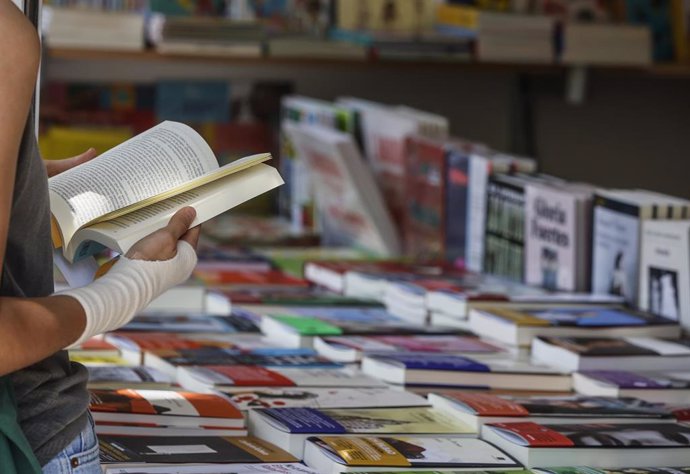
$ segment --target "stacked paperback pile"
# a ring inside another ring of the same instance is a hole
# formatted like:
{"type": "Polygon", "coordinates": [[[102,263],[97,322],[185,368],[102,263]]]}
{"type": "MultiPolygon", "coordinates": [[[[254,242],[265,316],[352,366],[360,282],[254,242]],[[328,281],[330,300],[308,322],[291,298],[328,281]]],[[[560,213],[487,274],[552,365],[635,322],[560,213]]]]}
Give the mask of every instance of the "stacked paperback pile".
{"type": "Polygon", "coordinates": [[[97,425],[104,473],[237,473],[446,472],[469,471],[550,472],[609,472],[601,469],[635,467],[640,472],[667,472],[650,469],[673,466],[676,472],[690,472],[690,430],[688,405],[690,401],[690,343],[680,338],[678,322],[621,307],[621,298],[549,292],[441,265],[374,260],[304,260],[306,279],[290,273],[261,251],[204,245],[194,280],[166,294],[171,307],[184,300],[190,288],[200,288],[206,294],[196,312],[148,310],[122,329],[90,341],[70,356],[87,364],[90,374],[91,410],[97,425]],[[410,314],[389,311],[383,303],[404,299],[410,314]],[[442,308],[456,324],[433,324],[431,316],[442,308]]]}

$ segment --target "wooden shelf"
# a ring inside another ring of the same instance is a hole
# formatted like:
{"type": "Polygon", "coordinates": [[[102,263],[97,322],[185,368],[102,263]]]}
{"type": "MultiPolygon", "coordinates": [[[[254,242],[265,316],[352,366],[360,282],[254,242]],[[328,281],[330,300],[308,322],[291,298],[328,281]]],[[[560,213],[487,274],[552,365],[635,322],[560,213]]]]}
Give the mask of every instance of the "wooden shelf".
{"type": "MultiPolygon", "coordinates": [[[[541,74],[550,73],[562,73],[571,69],[573,65],[534,63],[493,63],[469,61],[365,59],[339,58],[294,58],[223,56],[186,55],[172,54],[161,54],[153,50],[139,51],[123,51],[64,48],[47,49],[48,57],[57,59],[79,61],[94,61],[103,60],[156,62],[163,63],[198,62],[216,64],[259,66],[302,67],[388,68],[415,69],[423,68],[428,69],[433,68],[472,71],[498,71],[541,74]]],[[[638,74],[662,77],[671,77],[686,78],[690,77],[690,64],[676,64],[671,63],[648,66],[590,65],[584,66],[595,71],[630,74],[638,74]]]]}

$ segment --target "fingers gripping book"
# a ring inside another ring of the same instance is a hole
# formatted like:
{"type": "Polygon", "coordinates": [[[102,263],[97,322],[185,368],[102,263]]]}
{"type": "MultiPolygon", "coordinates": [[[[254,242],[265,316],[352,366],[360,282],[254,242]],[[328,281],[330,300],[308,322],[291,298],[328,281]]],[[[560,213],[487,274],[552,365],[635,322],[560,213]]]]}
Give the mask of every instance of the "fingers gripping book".
{"type": "Polygon", "coordinates": [[[198,214],[192,225],[197,225],[282,184],[283,180],[275,169],[262,163],[272,158],[268,153],[249,156],[220,167],[214,154],[202,137],[190,127],[181,123],[166,121],[115,147],[89,162],[49,179],[49,185],[53,229],[53,243],[70,263],[83,259],[107,247],[125,254],[133,244],[152,232],[165,226],[173,214],[182,207],[193,206],[198,214]]]}

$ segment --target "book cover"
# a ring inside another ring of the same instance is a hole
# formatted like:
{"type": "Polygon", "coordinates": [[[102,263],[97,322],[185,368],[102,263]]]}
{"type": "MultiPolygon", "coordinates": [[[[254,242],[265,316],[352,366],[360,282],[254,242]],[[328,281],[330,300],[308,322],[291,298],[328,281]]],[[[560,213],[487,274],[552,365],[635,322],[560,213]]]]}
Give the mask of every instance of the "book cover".
{"type": "Polygon", "coordinates": [[[511,457],[489,444],[481,440],[464,438],[405,437],[401,436],[391,437],[333,437],[322,436],[309,438],[308,443],[313,443],[343,466],[374,467],[411,467],[476,468],[491,467],[495,468],[520,467],[511,457]]]}
{"type": "Polygon", "coordinates": [[[160,415],[197,418],[198,417],[243,419],[242,413],[229,401],[225,398],[217,395],[185,392],[158,390],[141,390],[124,389],[120,390],[90,390],[90,409],[98,420],[98,413],[108,413],[150,415],[160,415]]]}
{"type": "Polygon", "coordinates": [[[243,463],[290,462],[299,461],[286,452],[262,440],[250,437],[229,438],[215,437],[196,437],[192,440],[187,438],[138,436],[99,435],[99,441],[101,462],[105,464],[110,463],[243,463]]]}
{"type": "Polygon", "coordinates": [[[286,432],[303,434],[310,433],[326,434],[389,433],[422,434],[429,433],[442,434],[473,434],[474,430],[467,425],[431,408],[423,407],[409,407],[403,408],[347,409],[282,408],[257,410],[259,414],[271,418],[273,425],[286,432]]]}
{"type": "Polygon", "coordinates": [[[167,349],[151,350],[146,352],[145,359],[153,356],[172,366],[189,366],[208,365],[212,366],[225,365],[260,366],[269,367],[296,367],[335,368],[340,367],[341,365],[315,355],[312,349],[292,349],[270,348],[245,351],[212,347],[203,347],[196,349],[179,349],[175,350],[167,349]]]}
{"type": "Polygon", "coordinates": [[[278,270],[260,271],[223,270],[203,267],[194,270],[194,275],[207,285],[210,286],[251,287],[262,286],[260,287],[272,286],[276,287],[289,286],[306,287],[310,284],[305,280],[292,276],[278,270]]]}
{"type": "Polygon", "coordinates": [[[610,357],[653,356],[681,356],[690,354],[690,342],[686,340],[667,340],[652,338],[608,338],[586,337],[537,337],[548,344],[559,347],[584,357],[599,357],[603,356],[610,357]]]}
{"type": "Polygon", "coordinates": [[[344,346],[364,352],[387,352],[446,353],[466,353],[489,354],[501,352],[501,349],[475,337],[470,337],[451,335],[383,335],[379,336],[358,336],[324,337],[324,341],[330,344],[344,346]]]}
{"type": "Polygon", "coordinates": [[[89,366],[87,369],[89,373],[89,385],[100,384],[127,384],[132,386],[136,386],[140,384],[152,384],[169,385],[173,383],[172,377],[158,370],[152,368],[141,366],[135,366],[131,367],[125,366],[89,366]]]}
{"type": "Polygon", "coordinates": [[[183,333],[260,333],[259,329],[256,323],[258,316],[246,311],[235,309],[230,316],[189,315],[153,314],[138,315],[131,322],[119,329],[119,331],[139,331],[183,333]]]}
{"type": "Polygon", "coordinates": [[[446,260],[447,260],[462,268],[468,268],[468,248],[470,240],[474,235],[470,233],[471,220],[469,204],[470,200],[471,187],[479,183],[471,183],[470,179],[472,171],[472,156],[463,150],[455,149],[449,151],[447,158],[447,171],[445,177],[446,190],[445,199],[446,213],[443,217],[443,227],[446,233],[446,260]]]}
{"type": "Polygon", "coordinates": [[[206,387],[222,386],[237,387],[370,387],[378,387],[386,385],[351,368],[292,368],[237,365],[232,366],[225,365],[221,366],[200,366],[182,367],[178,372],[179,381],[182,386],[187,386],[190,381],[206,387]]]}
{"type": "Polygon", "coordinates": [[[265,387],[254,389],[238,389],[224,388],[220,390],[232,400],[235,405],[241,410],[268,408],[300,407],[317,408],[354,408],[404,406],[406,407],[427,405],[427,401],[422,397],[406,391],[391,390],[387,388],[340,388],[336,387],[324,388],[273,388],[265,387]]]}
{"type": "Polygon", "coordinates": [[[690,224],[686,221],[645,221],[642,225],[639,290],[638,307],[678,322],[686,328],[690,328],[690,292],[682,290],[690,287],[690,224]]]}
{"type": "Polygon", "coordinates": [[[592,279],[592,292],[597,293],[607,293],[623,296],[628,303],[637,304],[637,295],[640,242],[640,211],[638,207],[601,196],[596,196],[593,214],[592,279]]]}
{"type": "Polygon", "coordinates": [[[516,310],[506,309],[499,307],[485,307],[477,310],[518,326],[554,326],[599,327],[613,327],[667,325],[673,325],[674,322],[666,318],[646,313],[621,308],[601,307],[567,308],[520,308],[516,310]]]}
{"type": "Polygon", "coordinates": [[[608,370],[579,371],[578,375],[596,380],[604,384],[617,387],[621,389],[626,389],[643,390],[647,389],[660,390],[681,390],[690,389],[690,371],[656,371],[652,372],[638,371],[608,370]]]}
{"type": "Polygon", "coordinates": [[[536,417],[545,417],[590,418],[594,417],[609,418],[616,417],[639,418],[672,418],[670,410],[665,408],[663,404],[646,402],[635,398],[592,397],[579,395],[565,396],[549,396],[545,397],[535,396],[526,397],[467,392],[448,392],[439,394],[451,401],[463,410],[481,417],[513,417],[517,418],[536,417]]]}
{"type": "Polygon", "coordinates": [[[576,291],[585,289],[578,287],[577,277],[578,267],[578,247],[576,226],[585,224],[577,221],[578,197],[572,193],[544,186],[530,184],[525,187],[525,216],[526,224],[525,247],[525,282],[552,290],[576,291]]]}

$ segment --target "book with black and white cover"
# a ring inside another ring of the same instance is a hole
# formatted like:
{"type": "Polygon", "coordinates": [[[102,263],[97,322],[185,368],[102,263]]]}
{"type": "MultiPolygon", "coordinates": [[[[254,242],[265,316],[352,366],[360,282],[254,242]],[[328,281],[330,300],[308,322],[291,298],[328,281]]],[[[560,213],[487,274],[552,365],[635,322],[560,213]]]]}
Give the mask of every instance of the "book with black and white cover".
{"type": "Polygon", "coordinates": [[[690,460],[690,426],[679,423],[644,423],[640,424],[628,423],[556,424],[539,424],[531,422],[514,422],[483,425],[481,438],[505,451],[527,467],[541,467],[562,466],[566,459],[569,464],[598,467],[653,467],[661,464],[683,466],[690,460]]]}
{"type": "Polygon", "coordinates": [[[167,390],[143,390],[121,389],[119,390],[90,390],[90,404],[89,408],[96,423],[130,423],[160,426],[201,428],[205,426],[230,429],[243,429],[246,422],[241,411],[226,397],[220,394],[207,394],[167,390]]]}
{"type": "Polygon", "coordinates": [[[364,355],[369,354],[409,352],[422,353],[470,355],[488,355],[504,353],[503,349],[472,336],[452,335],[393,335],[389,336],[331,336],[319,337],[315,339],[314,348],[321,355],[331,360],[343,363],[359,362],[364,355]]]}
{"type": "Polygon", "coordinates": [[[560,306],[501,305],[489,306],[479,305],[469,311],[469,326],[472,331],[480,336],[516,346],[529,346],[534,338],[538,336],[607,337],[650,337],[673,338],[681,337],[681,330],[677,322],[667,318],[618,306],[594,306],[586,305],[560,306]]]}
{"type": "Polygon", "coordinates": [[[680,221],[656,220],[642,222],[639,292],[638,306],[648,311],[678,321],[685,329],[690,329],[690,292],[686,290],[690,287],[690,221],[685,220],[680,221]]]}
{"type": "Polygon", "coordinates": [[[571,377],[561,371],[544,366],[521,361],[509,356],[493,356],[471,358],[457,355],[404,353],[401,354],[387,354],[365,355],[362,361],[362,371],[366,374],[389,383],[397,385],[478,388],[517,390],[528,390],[537,387],[545,391],[568,391],[571,387],[571,377]]]}
{"type": "Polygon", "coordinates": [[[153,389],[165,389],[170,388],[174,381],[172,377],[156,369],[143,366],[90,365],[92,366],[86,366],[89,374],[88,387],[94,389],[118,389],[122,388],[153,389]]]}
{"type": "Polygon", "coordinates": [[[690,205],[688,201],[643,190],[610,190],[597,192],[594,198],[592,240],[592,291],[596,293],[610,293],[624,296],[628,303],[637,305],[638,297],[641,222],[646,220],[667,219],[676,220],[686,218],[690,215],[690,205]]]}
{"type": "Polygon", "coordinates": [[[428,402],[424,397],[405,390],[395,390],[385,387],[310,387],[306,386],[292,387],[262,387],[252,388],[223,386],[215,389],[229,398],[241,410],[245,411],[259,409],[297,407],[326,409],[345,408],[368,408],[407,407],[428,406],[428,402]]]}
{"type": "Polygon", "coordinates": [[[434,472],[480,471],[487,469],[502,471],[520,470],[522,466],[510,456],[494,446],[480,439],[457,437],[424,437],[408,436],[362,437],[319,436],[309,438],[305,444],[304,463],[321,474],[337,474],[345,472],[406,472],[417,469],[434,472]]]}
{"type": "Polygon", "coordinates": [[[578,371],[597,370],[685,370],[690,362],[690,341],[686,339],[675,340],[646,337],[624,337],[620,338],[606,337],[555,337],[537,336],[532,343],[532,356],[534,360],[570,373],[578,371]]]}
{"type": "Polygon", "coordinates": [[[615,397],[635,397],[652,402],[681,405],[690,403],[690,370],[649,371],[613,369],[609,370],[598,370],[577,372],[573,374],[573,388],[577,392],[585,395],[615,397]]]}
{"type": "Polygon", "coordinates": [[[301,463],[282,463],[238,464],[209,464],[205,463],[193,464],[184,463],[186,464],[170,465],[147,464],[144,466],[140,465],[132,467],[125,465],[120,466],[114,465],[107,465],[103,466],[103,474],[319,474],[301,463]]]}
{"type": "Polygon", "coordinates": [[[499,395],[477,392],[434,392],[427,396],[432,406],[453,416],[476,429],[488,423],[527,421],[538,423],[643,423],[675,422],[676,418],[670,409],[661,404],[649,402],[634,398],[599,397],[578,395],[559,396],[525,396],[499,395]]]}
{"type": "Polygon", "coordinates": [[[296,148],[309,166],[316,197],[316,203],[321,224],[322,244],[334,246],[353,246],[383,256],[398,256],[402,250],[396,227],[370,169],[368,169],[351,135],[333,130],[301,124],[289,124],[287,130],[296,148]]]}
{"type": "Polygon", "coordinates": [[[191,441],[181,437],[149,436],[129,436],[99,435],[100,459],[106,470],[109,464],[126,464],[132,467],[140,465],[145,467],[149,463],[157,464],[208,463],[228,463],[298,462],[293,456],[265,441],[252,437],[196,437],[191,441]]]}
{"type": "Polygon", "coordinates": [[[525,188],[525,280],[527,284],[539,286],[552,290],[573,291],[589,291],[591,206],[593,189],[571,184],[564,185],[560,183],[556,186],[544,183],[529,183],[525,188]]]}
{"type": "Polygon", "coordinates": [[[448,417],[446,413],[429,407],[403,408],[339,409],[281,408],[249,411],[247,421],[250,432],[255,436],[264,439],[289,452],[299,458],[303,458],[305,441],[311,436],[333,435],[342,436],[384,436],[393,435],[477,437],[478,431],[456,418],[448,417]]]}
{"type": "Polygon", "coordinates": [[[203,392],[212,389],[216,389],[244,387],[248,388],[265,387],[336,387],[340,388],[353,387],[386,387],[385,383],[362,373],[358,370],[350,367],[336,368],[289,368],[237,365],[233,366],[199,366],[179,367],[177,373],[178,383],[187,390],[203,392]]]}

